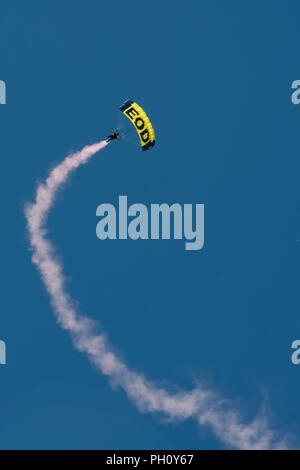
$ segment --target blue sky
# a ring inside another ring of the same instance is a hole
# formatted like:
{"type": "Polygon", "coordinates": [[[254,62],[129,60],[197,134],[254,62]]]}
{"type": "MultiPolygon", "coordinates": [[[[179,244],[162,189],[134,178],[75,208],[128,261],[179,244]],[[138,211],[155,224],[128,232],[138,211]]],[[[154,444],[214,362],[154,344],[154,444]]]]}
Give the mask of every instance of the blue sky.
{"type": "Polygon", "coordinates": [[[229,1],[151,2],[110,2],[2,1],[0,15],[0,78],[7,82],[7,106],[0,106],[1,198],[1,265],[2,277],[0,337],[7,342],[8,364],[0,369],[0,448],[224,448],[208,429],[199,430],[193,422],[169,423],[159,416],[139,414],[121,390],[112,390],[107,382],[78,352],[74,351],[67,335],[56,325],[46,294],[29,256],[23,206],[33,198],[36,183],[69,152],[106,136],[116,125],[119,105],[125,98],[134,98],[146,108],[155,124],[157,143],[155,150],[142,154],[125,144],[112,145],[72,178],[49,219],[50,233],[62,258],[69,281],[68,288],[82,310],[101,322],[114,346],[127,363],[153,380],[189,388],[199,379],[233,401],[247,415],[254,413],[263,399],[268,401],[272,425],[290,433],[299,441],[299,418],[298,393],[300,369],[290,364],[291,342],[299,337],[299,253],[300,247],[299,148],[300,109],[290,102],[290,83],[300,77],[298,55],[300,6],[292,0],[288,6],[278,1],[229,1]],[[96,207],[103,202],[116,203],[119,194],[126,194],[130,202],[205,203],[205,248],[200,252],[186,252],[181,241],[100,241],[95,237],[96,207]]]}

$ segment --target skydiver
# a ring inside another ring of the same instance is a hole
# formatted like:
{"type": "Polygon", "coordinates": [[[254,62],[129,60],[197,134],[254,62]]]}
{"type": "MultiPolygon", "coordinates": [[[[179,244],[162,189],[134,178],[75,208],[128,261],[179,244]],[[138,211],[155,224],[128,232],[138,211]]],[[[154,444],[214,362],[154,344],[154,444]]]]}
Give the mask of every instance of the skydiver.
{"type": "Polygon", "coordinates": [[[120,134],[118,130],[115,130],[112,134],[108,135],[107,140],[106,138],[106,142],[109,142],[113,140],[118,139],[120,138],[120,134]]]}

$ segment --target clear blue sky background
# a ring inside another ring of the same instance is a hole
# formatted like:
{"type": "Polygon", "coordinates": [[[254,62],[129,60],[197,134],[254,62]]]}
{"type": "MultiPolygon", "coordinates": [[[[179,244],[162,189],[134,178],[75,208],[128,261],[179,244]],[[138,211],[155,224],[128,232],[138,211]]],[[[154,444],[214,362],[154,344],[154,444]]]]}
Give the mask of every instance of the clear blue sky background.
{"type": "Polygon", "coordinates": [[[272,411],[272,424],[292,433],[298,442],[300,434],[299,384],[300,369],[290,364],[290,344],[300,336],[299,310],[300,239],[299,154],[300,108],[290,102],[290,82],[300,78],[299,45],[299,2],[222,0],[198,1],[91,1],[77,2],[1,0],[0,7],[0,79],[7,81],[7,105],[0,108],[1,198],[1,296],[0,337],[8,343],[8,365],[0,368],[0,448],[223,448],[208,430],[199,431],[193,422],[171,424],[156,416],[139,414],[120,390],[112,390],[104,377],[91,367],[85,357],[73,350],[67,334],[56,325],[49,303],[28,251],[23,206],[33,198],[36,182],[70,151],[104,137],[115,127],[120,103],[127,98],[134,98],[149,111],[157,132],[157,148],[143,155],[126,144],[114,144],[74,176],[50,217],[50,233],[62,257],[69,280],[69,290],[80,304],[80,309],[100,321],[120,354],[130,365],[155,380],[191,388],[196,378],[230,398],[249,416],[265,398],[272,411]],[[205,249],[199,252],[186,252],[181,241],[99,241],[95,235],[97,205],[103,202],[117,203],[118,194],[127,194],[130,202],[205,203],[205,249]]]}

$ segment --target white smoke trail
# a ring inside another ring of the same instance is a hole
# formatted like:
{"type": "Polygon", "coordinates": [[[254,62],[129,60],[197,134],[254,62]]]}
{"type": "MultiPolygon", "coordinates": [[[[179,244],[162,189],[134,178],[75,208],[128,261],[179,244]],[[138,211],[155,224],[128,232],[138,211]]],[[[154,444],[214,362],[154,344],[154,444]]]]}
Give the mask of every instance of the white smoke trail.
{"type": "Polygon", "coordinates": [[[31,247],[33,252],[32,260],[39,271],[50,298],[58,323],[70,333],[74,344],[77,349],[87,354],[93,364],[115,384],[121,387],[136,406],[143,412],[160,412],[170,419],[182,419],[192,418],[200,425],[209,426],[220,440],[230,447],[244,449],[258,449],[285,448],[284,440],[278,440],[276,434],[269,428],[263,410],[258,417],[248,423],[244,423],[238,413],[230,407],[230,403],[217,397],[213,391],[204,389],[200,386],[189,392],[180,390],[173,393],[150,382],[141,374],[129,369],[125,363],[114,353],[104,334],[97,332],[97,324],[89,318],[79,315],[76,311],[72,300],[66,290],[62,265],[56,254],[53,246],[47,237],[47,231],[46,224],[49,211],[53,207],[58,190],[63,187],[70,175],[81,165],[85,165],[95,153],[105,148],[107,144],[104,140],[100,142],[86,147],[80,151],[67,157],[51,171],[45,182],[38,185],[34,203],[26,206],[25,212],[31,247]]]}

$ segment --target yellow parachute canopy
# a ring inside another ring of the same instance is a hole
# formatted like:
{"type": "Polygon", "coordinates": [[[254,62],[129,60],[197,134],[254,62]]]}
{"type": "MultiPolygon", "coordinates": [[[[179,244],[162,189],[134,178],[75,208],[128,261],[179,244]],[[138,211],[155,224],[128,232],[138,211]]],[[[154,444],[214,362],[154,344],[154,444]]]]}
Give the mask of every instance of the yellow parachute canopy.
{"type": "Polygon", "coordinates": [[[131,122],[134,126],[139,136],[141,146],[143,151],[151,149],[155,143],[155,134],[154,129],[151,123],[149,118],[143,109],[135,102],[131,100],[127,100],[120,108],[122,112],[131,122]]]}

